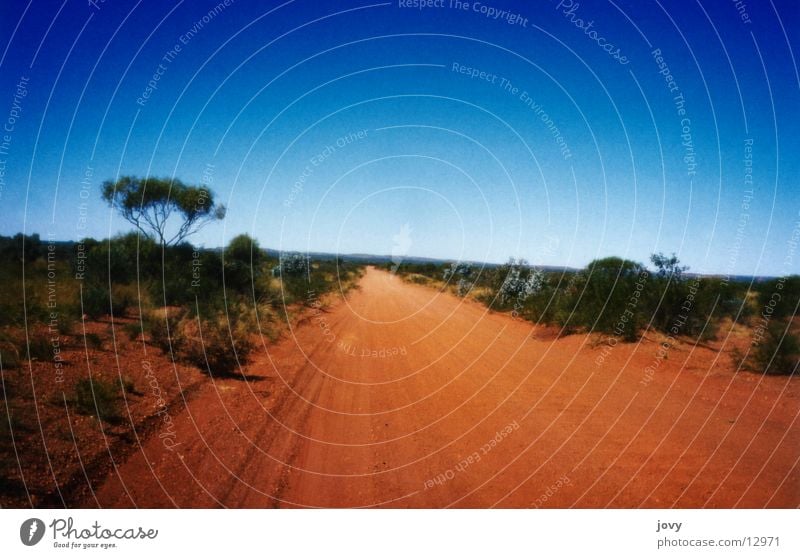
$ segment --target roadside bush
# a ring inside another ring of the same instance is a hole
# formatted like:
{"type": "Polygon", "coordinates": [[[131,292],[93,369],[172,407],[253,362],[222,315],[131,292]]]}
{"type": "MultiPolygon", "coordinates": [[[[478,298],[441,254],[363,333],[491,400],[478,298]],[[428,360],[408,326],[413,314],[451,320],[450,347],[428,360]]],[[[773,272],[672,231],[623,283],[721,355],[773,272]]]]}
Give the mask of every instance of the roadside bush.
{"type": "Polygon", "coordinates": [[[103,347],[103,341],[101,337],[96,333],[86,333],[84,336],[84,340],[87,347],[91,349],[97,350],[101,350],[103,347]]]}
{"type": "Polygon", "coordinates": [[[530,268],[525,260],[515,261],[512,257],[507,265],[507,272],[498,293],[500,300],[503,305],[515,304],[522,305],[532,296],[536,294],[542,290],[544,283],[544,277],[540,270],[530,268]]]}
{"type": "Polygon", "coordinates": [[[445,282],[454,281],[456,286],[456,292],[458,296],[463,297],[469,293],[474,284],[474,280],[472,267],[467,263],[453,263],[450,267],[445,269],[443,273],[443,278],[445,282]]]}
{"type": "Polygon", "coordinates": [[[651,261],[656,269],[656,272],[652,278],[652,288],[649,302],[652,309],[653,326],[660,331],[668,331],[677,323],[684,322],[680,317],[684,312],[680,309],[689,293],[689,287],[684,273],[689,269],[681,264],[675,254],[669,257],[659,253],[651,255],[651,261]]]}
{"type": "Polygon", "coordinates": [[[466,279],[472,276],[473,272],[472,267],[466,263],[459,262],[455,263],[452,263],[449,268],[445,268],[443,274],[443,278],[445,281],[456,280],[460,278],[466,279]]]}
{"type": "Polygon", "coordinates": [[[472,289],[473,283],[466,279],[462,277],[458,279],[456,287],[456,292],[458,296],[463,297],[467,296],[472,289]]]}
{"type": "Polygon", "coordinates": [[[233,318],[229,321],[224,313],[207,319],[196,317],[186,318],[178,325],[182,342],[179,354],[182,359],[213,375],[228,375],[237,371],[239,366],[247,364],[253,345],[250,340],[250,326],[246,324],[244,320],[233,318]]]}
{"type": "Polygon", "coordinates": [[[87,285],[83,290],[82,297],[82,308],[84,313],[92,318],[96,318],[108,314],[110,306],[108,290],[98,286],[87,285]]]}
{"type": "Polygon", "coordinates": [[[129,340],[134,341],[138,339],[142,333],[143,328],[142,323],[138,322],[132,322],[123,325],[123,329],[127,335],[129,340]]]}
{"type": "Polygon", "coordinates": [[[179,325],[187,311],[171,308],[165,308],[147,313],[144,322],[145,331],[149,334],[149,341],[166,354],[178,354],[183,344],[184,340],[179,329],[179,325]]]}
{"type": "Polygon", "coordinates": [[[21,361],[20,352],[12,339],[0,333],[0,362],[2,365],[2,369],[15,369],[20,367],[21,361]]]}
{"type": "Polygon", "coordinates": [[[203,293],[209,294],[210,290],[207,279],[212,273],[221,274],[221,264],[217,263],[213,264],[214,268],[210,268],[204,264],[200,257],[200,253],[195,254],[195,249],[188,243],[178,245],[164,248],[163,252],[158,248],[159,258],[164,260],[159,262],[157,272],[149,277],[150,293],[154,300],[159,304],[170,306],[194,305],[196,295],[203,293]],[[197,269],[198,281],[205,281],[205,290],[195,288],[191,285],[195,279],[195,269],[197,269]],[[194,255],[198,255],[197,262],[194,262],[194,255]]]}
{"type": "Polygon", "coordinates": [[[787,322],[774,321],[765,328],[759,338],[755,336],[745,359],[740,353],[734,353],[734,359],[743,369],[770,375],[791,375],[795,373],[800,365],[800,340],[797,335],[787,330],[787,322]]]}
{"type": "Polygon", "coordinates": [[[30,335],[27,341],[27,346],[23,340],[23,349],[27,356],[27,360],[45,361],[53,358],[53,348],[51,344],[51,341],[44,332],[37,332],[30,335]]]}
{"type": "Polygon", "coordinates": [[[241,234],[232,238],[224,252],[224,264],[225,284],[227,288],[243,293],[249,293],[253,287],[258,287],[262,273],[262,264],[264,260],[264,254],[259,245],[258,241],[246,234],[241,234]]]}
{"type": "Polygon", "coordinates": [[[299,253],[289,253],[285,254],[282,254],[278,265],[272,268],[272,273],[273,277],[282,277],[288,275],[298,275],[308,273],[309,267],[309,261],[307,257],[299,253]]]}
{"type": "Polygon", "coordinates": [[[406,276],[406,280],[411,283],[415,284],[424,285],[429,285],[432,281],[430,278],[423,275],[417,274],[410,274],[406,276]]]}
{"type": "Polygon", "coordinates": [[[108,422],[114,422],[120,419],[119,403],[120,393],[119,387],[116,383],[96,378],[92,379],[86,378],[78,381],[75,388],[74,404],[78,413],[93,416],[108,422]]]}
{"type": "MultiPolygon", "coordinates": [[[[90,239],[83,239],[84,261],[85,270],[84,274],[85,282],[97,286],[106,286],[110,283],[127,284],[136,283],[137,279],[155,277],[160,270],[161,250],[153,241],[133,232],[116,236],[105,241],[97,241],[90,239]]],[[[78,244],[76,244],[73,265],[77,264],[77,256],[78,244]]]]}
{"type": "Polygon", "coordinates": [[[757,299],[759,308],[757,313],[761,313],[769,309],[772,318],[784,319],[794,317],[800,309],[800,276],[794,274],[793,276],[783,277],[772,279],[763,283],[758,286],[758,294],[757,299]]]}
{"type": "Polygon", "coordinates": [[[584,328],[588,330],[620,336],[629,341],[638,339],[638,332],[645,323],[647,312],[643,301],[646,282],[649,274],[641,264],[615,257],[594,260],[576,277],[567,294],[560,302],[564,305],[561,310],[561,317],[565,320],[561,325],[571,328],[584,328]]]}
{"type": "Polygon", "coordinates": [[[115,285],[110,289],[98,285],[88,284],[83,291],[83,312],[92,318],[96,318],[109,315],[120,317],[126,316],[129,312],[138,308],[138,293],[135,285],[115,285]]]}

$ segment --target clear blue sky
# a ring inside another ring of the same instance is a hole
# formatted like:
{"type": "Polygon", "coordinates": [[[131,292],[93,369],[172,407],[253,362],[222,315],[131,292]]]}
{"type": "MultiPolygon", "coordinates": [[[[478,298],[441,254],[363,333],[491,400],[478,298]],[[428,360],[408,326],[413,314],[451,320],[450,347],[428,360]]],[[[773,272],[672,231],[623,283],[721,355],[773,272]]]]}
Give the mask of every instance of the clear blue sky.
{"type": "Polygon", "coordinates": [[[3,2],[0,119],[17,114],[0,155],[0,235],[26,231],[61,239],[102,238],[131,228],[99,201],[100,182],[123,174],[176,176],[187,182],[207,181],[229,207],[226,222],[207,227],[193,241],[218,247],[240,232],[251,233],[267,247],[348,253],[403,254],[499,262],[516,255],[541,264],[582,266],[598,256],[617,255],[644,262],[653,251],[675,252],[694,272],[775,275],[800,271],[800,249],[792,256],[789,242],[800,224],[800,81],[797,67],[800,8],[796,2],[748,2],[742,14],[731,1],[675,2],[583,1],[573,8],[566,2],[470,2],[465,10],[446,0],[424,9],[369,2],[228,2],[178,2],[98,0],[95,6],[82,2],[3,2]],[[81,182],[90,168],[88,199],[82,212],[81,182]],[[746,142],[752,140],[752,185],[748,185],[746,142]],[[486,73],[470,78],[467,67],[486,73]],[[25,77],[24,98],[16,87],[25,77]]]}

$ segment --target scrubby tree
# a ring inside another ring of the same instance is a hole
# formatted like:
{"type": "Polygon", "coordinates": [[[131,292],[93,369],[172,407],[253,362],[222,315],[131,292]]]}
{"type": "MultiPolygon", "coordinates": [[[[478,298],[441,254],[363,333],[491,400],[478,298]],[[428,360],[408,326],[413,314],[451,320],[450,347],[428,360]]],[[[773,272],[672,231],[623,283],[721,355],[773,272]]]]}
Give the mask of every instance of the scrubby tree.
{"type": "Polygon", "coordinates": [[[792,375],[797,373],[800,366],[800,339],[792,330],[788,322],[775,320],[769,323],[760,335],[754,337],[750,347],[745,354],[737,350],[733,351],[734,362],[744,370],[773,375],[792,375]]]}
{"type": "Polygon", "coordinates": [[[785,277],[775,278],[764,282],[757,287],[758,291],[757,297],[758,307],[758,313],[770,313],[772,318],[791,318],[797,315],[800,311],[800,276],[796,275],[785,277]]]}
{"type": "Polygon", "coordinates": [[[653,279],[654,288],[651,292],[652,297],[650,303],[653,309],[653,326],[660,330],[667,331],[677,324],[683,324],[684,320],[681,316],[685,314],[681,308],[685,301],[689,290],[685,273],[689,268],[681,265],[679,260],[674,253],[669,257],[660,253],[650,255],[650,259],[656,269],[656,273],[653,279]]]}
{"type": "Polygon", "coordinates": [[[118,211],[123,218],[135,226],[141,233],[162,245],[178,244],[210,222],[223,219],[227,210],[224,205],[216,203],[213,192],[205,186],[194,186],[185,184],[177,179],[151,177],[143,178],[132,176],[125,176],[115,181],[105,181],[102,186],[102,197],[112,207],[118,211]]]}
{"type": "Polygon", "coordinates": [[[586,328],[592,330],[620,336],[628,340],[635,340],[640,328],[644,325],[647,314],[642,294],[646,287],[648,275],[645,268],[639,263],[615,257],[610,257],[592,261],[577,277],[568,295],[563,302],[570,310],[565,326],[586,328]]]}
{"type": "Polygon", "coordinates": [[[246,234],[240,234],[233,238],[225,249],[224,254],[224,263],[226,286],[241,291],[246,291],[261,275],[261,267],[264,260],[264,253],[261,249],[257,240],[246,234]]]}
{"type": "Polygon", "coordinates": [[[688,270],[688,266],[680,266],[680,261],[674,253],[669,257],[659,252],[659,253],[651,255],[651,261],[656,268],[657,274],[660,277],[677,281],[682,281],[684,272],[688,270]]]}

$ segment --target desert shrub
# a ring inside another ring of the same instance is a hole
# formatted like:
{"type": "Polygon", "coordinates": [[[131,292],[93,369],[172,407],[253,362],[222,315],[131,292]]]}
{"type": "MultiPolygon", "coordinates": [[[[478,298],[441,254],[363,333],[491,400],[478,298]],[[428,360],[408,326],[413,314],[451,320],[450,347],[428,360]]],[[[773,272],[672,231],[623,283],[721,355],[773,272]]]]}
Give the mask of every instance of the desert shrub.
{"type": "Polygon", "coordinates": [[[281,277],[289,275],[300,275],[308,272],[309,268],[309,261],[307,257],[299,253],[286,253],[281,255],[279,262],[279,264],[272,269],[272,275],[275,277],[281,277]]]}
{"type": "Polygon", "coordinates": [[[119,403],[120,391],[118,384],[97,378],[86,378],[80,380],[76,383],[73,401],[77,412],[86,415],[95,416],[110,423],[120,419],[119,403]]]}
{"type": "Polygon", "coordinates": [[[281,286],[280,293],[282,304],[289,304],[299,302],[307,306],[323,294],[342,287],[346,288],[346,284],[353,277],[357,276],[359,272],[357,268],[337,270],[335,262],[331,260],[314,262],[305,273],[294,273],[281,275],[281,286]]]}
{"type": "Polygon", "coordinates": [[[651,285],[649,302],[652,312],[652,321],[655,328],[662,331],[668,331],[678,323],[683,323],[681,316],[685,313],[681,308],[689,293],[689,286],[685,272],[689,269],[681,264],[676,255],[668,256],[659,253],[651,255],[651,261],[656,269],[656,273],[651,279],[651,285]]]}
{"type": "Polygon", "coordinates": [[[758,286],[757,302],[759,307],[758,313],[768,312],[772,318],[782,319],[794,317],[800,309],[800,276],[794,275],[790,276],[777,278],[766,281],[758,286]]]}
{"type": "Polygon", "coordinates": [[[679,261],[674,255],[669,258],[660,254],[655,254],[650,258],[656,268],[648,301],[653,317],[653,324],[656,329],[676,335],[692,336],[704,341],[716,338],[721,320],[726,317],[735,321],[746,322],[752,314],[752,305],[747,302],[747,284],[725,281],[716,278],[686,275],[687,267],[678,265],[679,261]]]}
{"type": "Polygon", "coordinates": [[[208,264],[201,259],[201,252],[197,251],[187,242],[176,246],[166,247],[160,255],[161,261],[158,266],[158,271],[149,278],[151,297],[160,304],[171,306],[193,305],[196,296],[204,292],[207,294],[212,290],[206,278],[213,273],[221,273],[220,263],[215,262],[212,269],[208,269],[208,264]],[[202,288],[193,287],[193,281],[201,281],[202,288]]]}
{"type": "Polygon", "coordinates": [[[311,293],[315,292],[312,285],[312,277],[309,275],[302,275],[296,276],[285,275],[281,277],[281,287],[280,300],[281,304],[290,304],[296,302],[300,302],[307,305],[312,297],[311,293]]]}
{"type": "Polygon", "coordinates": [[[456,292],[459,297],[465,297],[471,290],[474,284],[467,279],[460,277],[456,285],[456,292]]]}
{"type": "Polygon", "coordinates": [[[388,271],[392,271],[400,275],[411,274],[421,275],[431,279],[442,277],[443,269],[449,266],[442,266],[431,262],[421,263],[403,261],[399,265],[392,262],[385,263],[384,268],[388,271]]]}
{"type": "Polygon", "coordinates": [[[249,292],[254,285],[258,286],[262,271],[262,264],[264,260],[264,254],[257,241],[245,233],[232,238],[224,252],[224,270],[226,287],[242,293],[249,292]]]}
{"type": "Polygon", "coordinates": [[[23,262],[30,263],[35,261],[44,255],[44,247],[38,234],[28,235],[18,233],[13,237],[0,237],[0,257],[7,262],[23,262]]]}
{"type": "MultiPolygon", "coordinates": [[[[82,240],[85,259],[85,282],[91,284],[99,286],[106,286],[110,283],[127,284],[136,283],[137,279],[156,276],[159,269],[161,250],[153,241],[136,233],[128,233],[100,242],[89,239],[82,240]]],[[[76,244],[76,251],[80,244],[76,244]]]]}
{"type": "Polygon", "coordinates": [[[449,268],[445,268],[443,274],[443,278],[446,282],[455,281],[457,295],[463,297],[467,295],[474,285],[474,275],[472,267],[465,263],[457,262],[452,264],[449,268]]]}
{"type": "Polygon", "coordinates": [[[124,393],[126,394],[141,395],[135,388],[135,383],[132,377],[128,375],[122,375],[120,379],[121,386],[124,393]]]}
{"type": "Polygon", "coordinates": [[[411,283],[416,284],[423,285],[427,285],[431,283],[431,279],[423,275],[414,273],[416,274],[410,274],[406,276],[406,280],[411,283]]]}
{"type": "Polygon", "coordinates": [[[96,318],[108,314],[110,307],[110,296],[108,290],[102,287],[93,285],[88,285],[83,289],[82,296],[82,308],[84,313],[92,318],[96,318]]]}
{"type": "Polygon", "coordinates": [[[734,360],[743,369],[771,375],[793,375],[800,364],[800,340],[796,334],[788,330],[786,322],[772,321],[765,329],[756,331],[748,353],[744,354],[734,352],[734,360]]]}
{"type": "Polygon", "coordinates": [[[74,306],[65,304],[59,306],[57,325],[57,330],[59,334],[66,336],[72,334],[74,325],[80,321],[80,315],[79,310],[74,306]]]}
{"type": "Polygon", "coordinates": [[[178,326],[186,314],[186,310],[178,310],[170,308],[166,308],[148,313],[145,317],[144,322],[145,331],[149,334],[149,341],[166,354],[177,354],[185,341],[178,326]]]}
{"type": "Polygon", "coordinates": [[[138,322],[133,322],[124,324],[123,327],[124,332],[127,334],[129,340],[133,341],[139,338],[143,331],[143,327],[142,323],[138,322]]]}
{"type": "Polygon", "coordinates": [[[179,324],[180,336],[184,340],[178,353],[182,359],[214,375],[225,375],[234,373],[240,365],[246,364],[253,347],[250,338],[251,326],[246,324],[246,320],[239,320],[233,312],[230,318],[223,313],[208,318],[194,317],[187,317],[179,324]]]}
{"type": "Polygon", "coordinates": [[[473,274],[473,269],[469,264],[461,262],[455,262],[450,265],[450,267],[444,269],[443,274],[443,278],[445,281],[456,280],[460,278],[469,279],[473,274]]]}
{"type": "Polygon", "coordinates": [[[512,257],[505,267],[506,275],[500,287],[498,294],[501,304],[506,305],[512,304],[519,305],[523,305],[529,298],[542,290],[544,283],[544,277],[541,271],[530,268],[525,260],[515,261],[512,257]]]}
{"type": "Polygon", "coordinates": [[[271,273],[273,277],[279,277],[281,280],[281,295],[283,299],[283,303],[291,303],[297,301],[304,301],[308,298],[307,294],[315,289],[314,283],[320,283],[319,278],[314,278],[310,268],[310,262],[306,257],[298,253],[281,254],[278,265],[273,267],[271,273]]]}
{"type": "MultiPolygon", "coordinates": [[[[180,305],[193,303],[196,295],[215,291],[220,288],[222,269],[219,254],[213,251],[197,249],[188,243],[163,247],[136,233],[130,233],[100,242],[89,239],[82,240],[85,263],[84,299],[89,297],[88,314],[95,316],[107,314],[113,309],[116,316],[138,307],[139,292],[142,296],[151,295],[159,304],[180,305]],[[110,296],[108,292],[109,283],[113,285],[110,296]]],[[[78,258],[75,254],[73,265],[77,265],[78,258]]]]}
{"type": "Polygon", "coordinates": [[[87,333],[83,336],[87,347],[91,349],[98,350],[103,349],[103,341],[99,334],[95,333],[87,333]]]}
{"type": "Polygon", "coordinates": [[[111,289],[111,306],[114,316],[122,317],[134,313],[138,313],[139,302],[139,292],[135,284],[114,284],[111,289]]]}
{"type": "Polygon", "coordinates": [[[110,289],[98,285],[90,284],[83,289],[83,312],[93,318],[109,315],[121,317],[138,308],[138,293],[135,285],[115,285],[110,289]]]}
{"type": "Polygon", "coordinates": [[[621,336],[626,340],[634,341],[646,320],[647,312],[643,299],[648,273],[642,264],[614,257],[592,261],[577,277],[559,303],[564,305],[561,310],[562,324],[568,328],[584,328],[588,330],[621,336]]]}
{"type": "Polygon", "coordinates": [[[714,315],[718,320],[728,317],[735,322],[745,324],[751,319],[755,312],[755,306],[752,300],[755,294],[750,292],[748,282],[734,280],[726,281],[712,277],[704,277],[702,281],[709,299],[716,300],[717,304],[714,315]]]}
{"type": "Polygon", "coordinates": [[[53,348],[50,340],[46,333],[42,332],[31,333],[27,341],[27,344],[23,341],[24,354],[27,354],[27,360],[32,360],[45,361],[53,358],[53,348]]]}
{"type": "Polygon", "coordinates": [[[2,369],[15,369],[20,367],[21,363],[21,355],[16,343],[12,338],[0,332],[0,364],[2,365],[2,369]]]}

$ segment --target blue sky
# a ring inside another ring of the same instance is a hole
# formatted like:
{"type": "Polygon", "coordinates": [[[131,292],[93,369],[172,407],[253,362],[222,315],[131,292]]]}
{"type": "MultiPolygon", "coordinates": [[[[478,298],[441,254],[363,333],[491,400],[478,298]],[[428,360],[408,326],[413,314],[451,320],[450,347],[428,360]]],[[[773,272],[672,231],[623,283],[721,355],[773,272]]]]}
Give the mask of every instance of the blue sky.
{"type": "Polygon", "coordinates": [[[800,8],[792,1],[747,3],[743,16],[732,2],[475,2],[463,9],[446,0],[424,10],[403,6],[404,2],[227,2],[160,3],[109,0],[104,2],[3,3],[0,120],[16,114],[2,159],[0,235],[26,231],[61,239],[100,238],[131,228],[99,200],[100,182],[125,174],[175,176],[186,182],[208,182],[228,208],[226,221],[205,228],[193,241],[215,247],[246,231],[271,248],[427,256],[499,262],[516,255],[540,264],[582,266],[597,257],[616,255],[644,262],[653,251],[674,252],[696,272],[773,275],[800,272],[800,258],[788,244],[800,223],[800,81],[796,64],[800,8]],[[752,157],[752,185],[747,184],[746,157],[752,157]],[[23,78],[26,96],[13,99],[23,78]]]}

